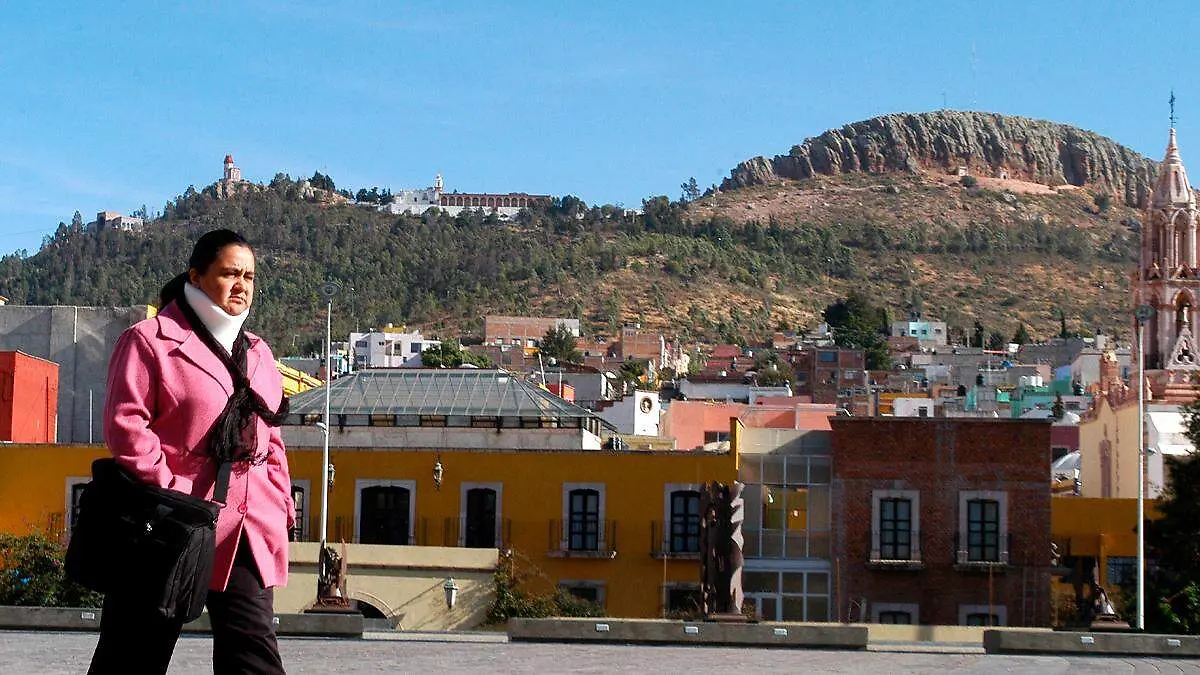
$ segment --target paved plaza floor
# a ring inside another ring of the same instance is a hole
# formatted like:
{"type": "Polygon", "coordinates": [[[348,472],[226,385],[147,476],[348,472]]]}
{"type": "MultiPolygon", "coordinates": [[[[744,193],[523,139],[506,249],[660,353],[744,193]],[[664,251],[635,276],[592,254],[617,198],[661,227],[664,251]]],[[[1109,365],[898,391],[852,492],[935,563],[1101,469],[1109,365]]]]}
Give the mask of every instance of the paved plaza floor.
{"type": "MultiPolygon", "coordinates": [[[[855,652],[812,650],[506,643],[503,635],[369,635],[361,640],[281,638],[281,649],[286,669],[293,674],[331,674],[426,672],[652,673],[728,673],[785,672],[808,673],[938,673],[1083,674],[1200,673],[1200,660],[1111,657],[994,656],[977,653],[940,653],[936,651],[879,651],[855,652]]],[[[0,631],[0,670],[4,675],[84,673],[97,638],[96,633],[73,633],[0,631]]],[[[211,673],[210,637],[185,635],[178,644],[170,673],[180,675],[211,673]]]]}

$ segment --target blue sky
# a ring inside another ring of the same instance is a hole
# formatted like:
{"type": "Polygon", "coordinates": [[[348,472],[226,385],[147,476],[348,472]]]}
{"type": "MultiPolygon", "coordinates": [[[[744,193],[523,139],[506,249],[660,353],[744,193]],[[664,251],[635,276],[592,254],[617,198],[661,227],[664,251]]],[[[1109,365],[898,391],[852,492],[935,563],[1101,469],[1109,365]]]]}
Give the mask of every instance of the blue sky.
{"type": "Polygon", "coordinates": [[[781,153],[831,127],[891,112],[956,108],[1016,114],[1075,124],[1159,159],[1166,143],[1168,92],[1177,92],[1181,152],[1200,167],[1200,85],[1196,81],[1198,12],[1187,2],[509,2],[309,2],[305,0],[175,3],[5,1],[0,19],[0,254],[38,248],[42,237],[79,210],[88,221],[100,210],[156,209],[191,185],[201,188],[219,177],[223,155],[232,153],[247,179],[266,182],[278,171],[306,177],[320,169],[343,187],[424,187],[440,172],[449,190],[575,194],[590,203],[637,205],[648,195],[679,195],[679,185],[691,175],[703,186],[718,182],[743,158],[781,153]]]}

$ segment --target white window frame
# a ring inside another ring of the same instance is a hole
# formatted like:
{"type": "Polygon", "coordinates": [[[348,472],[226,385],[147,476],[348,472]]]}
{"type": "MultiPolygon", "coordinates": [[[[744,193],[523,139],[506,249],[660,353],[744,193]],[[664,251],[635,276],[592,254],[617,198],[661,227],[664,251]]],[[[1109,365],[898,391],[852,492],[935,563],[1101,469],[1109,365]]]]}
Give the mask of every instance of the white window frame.
{"type": "Polygon", "coordinates": [[[365,488],[374,487],[386,487],[393,486],[407,488],[410,494],[409,511],[409,520],[408,545],[412,545],[415,540],[417,491],[416,490],[416,480],[378,479],[355,479],[354,543],[361,543],[361,493],[365,488]]]}
{"type": "Polygon", "coordinates": [[[606,606],[607,586],[607,582],[600,580],[582,580],[562,579],[557,582],[556,589],[569,593],[569,589],[574,588],[581,588],[596,589],[597,593],[597,604],[602,608],[606,606]]]}
{"type": "Polygon", "coordinates": [[[65,480],[65,493],[64,500],[65,506],[63,519],[65,535],[69,537],[73,527],[73,511],[72,496],[75,486],[89,483],[92,477],[68,476],[65,480]]]}
{"type": "Polygon", "coordinates": [[[960,604],[958,610],[958,623],[961,627],[967,625],[967,617],[971,614],[990,614],[996,616],[998,622],[997,626],[1008,626],[1007,617],[1007,606],[998,604],[993,605],[981,604],[968,605],[960,604]]]}
{"type": "Polygon", "coordinates": [[[570,522],[570,493],[575,490],[597,490],[598,496],[599,514],[598,512],[599,527],[597,547],[599,551],[607,550],[606,531],[606,483],[592,482],[581,483],[563,483],[562,490],[562,517],[560,531],[560,551],[569,552],[570,536],[569,532],[570,522]]]}
{"type": "Polygon", "coordinates": [[[922,561],[920,546],[920,492],[916,490],[872,490],[871,519],[871,540],[870,561],[881,561],[881,502],[885,499],[908,499],[911,504],[910,557],[907,562],[917,563],[922,561]]]}
{"type": "Polygon", "coordinates": [[[908,614],[912,620],[911,625],[920,625],[919,603],[872,603],[871,608],[871,623],[878,624],[881,614],[885,612],[904,612],[908,614]]]}
{"type": "Polygon", "coordinates": [[[300,533],[301,541],[309,541],[309,535],[311,516],[313,515],[312,506],[312,501],[313,495],[311,491],[311,481],[308,479],[292,479],[291,483],[293,487],[297,487],[302,489],[305,495],[304,515],[300,524],[300,533]]]}
{"type": "Polygon", "coordinates": [[[460,489],[459,529],[457,546],[461,547],[465,546],[465,529],[467,514],[467,492],[472,489],[492,489],[496,494],[496,510],[493,541],[497,549],[501,544],[503,515],[503,482],[460,482],[460,489]]]}
{"type": "Polygon", "coordinates": [[[1007,565],[1009,560],[1008,539],[1009,528],[1008,523],[1007,493],[1003,491],[959,491],[959,498],[958,528],[959,542],[956,558],[958,564],[994,564],[1007,565]],[[998,503],[999,518],[998,545],[998,561],[970,561],[969,556],[969,544],[968,503],[975,500],[992,500],[998,503]]]}
{"type": "Polygon", "coordinates": [[[660,539],[661,551],[665,553],[669,553],[670,545],[671,503],[671,494],[678,491],[694,491],[699,493],[703,492],[701,485],[696,483],[668,483],[664,484],[663,495],[663,529],[660,539]]]}

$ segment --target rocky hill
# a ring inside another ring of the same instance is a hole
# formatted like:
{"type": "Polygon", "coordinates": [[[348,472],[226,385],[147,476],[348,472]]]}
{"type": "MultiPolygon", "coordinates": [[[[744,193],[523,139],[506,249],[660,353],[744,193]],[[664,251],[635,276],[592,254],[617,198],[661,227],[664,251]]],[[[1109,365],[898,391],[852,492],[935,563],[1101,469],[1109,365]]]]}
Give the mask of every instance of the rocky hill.
{"type": "Polygon", "coordinates": [[[35,255],[0,257],[0,293],[20,304],[120,305],[151,301],[162,283],[179,270],[197,233],[216,227],[236,228],[258,244],[260,281],[251,328],[269,338],[279,353],[311,353],[323,335],[323,306],[315,291],[326,278],[340,281],[348,290],[334,314],[335,335],[388,323],[416,325],[440,337],[477,333],[485,313],[579,317],[588,336],[613,336],[622,324],[637,323],[681,340],[758,342],[776,330],[814,325],[824,307],[853,290],[863,290],[898,319],[916,311],[945,320],[960,333],[977,321],[1007,338],[1024,322],[1036,339],[1057,335],[1061,311],[1071,331],[1128,333],[1129,281],[1154,162],[1095,134],[1057,124],[979,113],[938,112],[924,115],[890,115],[827,132],[770,161],[759,158],[739,164],[723,189],[686,203],[662,196],[645,199],[640,214],[562,196],[506,222],[483,214],[394,216],[365,205],[314,202],[286,175],[261,190],[221,197],[212,187],[179,195],[143,233],[81,230],[62,224],[35,255]]]}
{"type": "Polygon", "coordinates": [[[831,130],[793,147],[789,153],[768,159],[758,156],[739,164],[721,186],[723,190],[766,184],[780,178],[800,180],[819,175],[898,172],[909,173],[965,167],[969,173],[992,177],[1006,177],[1051,186],[1091,186],[1108,191],[1130,207],[1144,208],[1152,186],[1156,163],[1102,136],[1063,124],[991,113],[944,110],[929,113],[885,115],[831,130]]]}

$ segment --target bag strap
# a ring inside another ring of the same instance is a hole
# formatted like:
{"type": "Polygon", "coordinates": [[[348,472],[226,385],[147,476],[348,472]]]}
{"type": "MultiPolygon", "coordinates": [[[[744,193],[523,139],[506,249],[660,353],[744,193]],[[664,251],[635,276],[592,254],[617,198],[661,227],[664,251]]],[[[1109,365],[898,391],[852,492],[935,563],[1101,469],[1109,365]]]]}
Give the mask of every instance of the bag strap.
{"type": "Polygon", "coordinates": [[[218,468],[212,501],[220,504],[224,507],[226,500],[230,479],[232,467],[232,462],[221,462],[218,468]]]}

